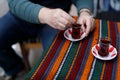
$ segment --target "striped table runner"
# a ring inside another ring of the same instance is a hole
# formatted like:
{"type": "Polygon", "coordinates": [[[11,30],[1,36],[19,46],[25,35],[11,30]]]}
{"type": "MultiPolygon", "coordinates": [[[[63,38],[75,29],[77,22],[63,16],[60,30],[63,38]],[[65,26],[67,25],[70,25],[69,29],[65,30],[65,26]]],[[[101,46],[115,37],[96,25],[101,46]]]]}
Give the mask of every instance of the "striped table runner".
{"type": "Polygon", "coordinates": [[[89,36],[85,38],[81,41],[76,42],[72,42],[68,40],[65,39],[63,35],[64,32],[62,31],[57,34],[55,38],[51,43],[51,44],[48,49],[44,52],[42,56],[39,60],[37,64],[35,66],[30,72],[27,76],[26,80],[89,80],[120,80],[120,40],[120,24],[119,22],[115,22],[103,20],[100,20],[96,19],[96,29],[92,32],[91,32],[89,36]],[[117,57],[115,59],[107,61],[103,61],[95,58],[92,54],[91,52],[91,48],[96,44],[98,43],[100,37],[107,37],[111,38],[111,44],[117,49],[118,53],[117,57]]]}

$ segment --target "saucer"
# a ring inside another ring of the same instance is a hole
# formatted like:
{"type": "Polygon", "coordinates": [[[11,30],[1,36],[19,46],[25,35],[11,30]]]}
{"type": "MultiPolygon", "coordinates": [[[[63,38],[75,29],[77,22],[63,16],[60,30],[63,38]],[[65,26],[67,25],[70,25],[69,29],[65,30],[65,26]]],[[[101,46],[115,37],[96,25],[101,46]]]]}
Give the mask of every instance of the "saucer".
{"type": "Polygon", "coordinates": [[[109,54],[110,55],[103,57],[98,54],[99,44],[96,44],[96,45],[92,47],[92,54],[97,58],[101,60],[109,60],[113,59],[117,56],[117,52],[116,48],[115,48],[111,45],[109,45],[109,54]]]}
{"type": "Polygon", "coordinates": [[[77,39],[72,38],[72,28],[68,28],[64,33],[64,37],[69,40],[72,41],[77,41],[82,40],[85,36],[85,32],[82,32],[80,33],[81,37],[77,39]]]}

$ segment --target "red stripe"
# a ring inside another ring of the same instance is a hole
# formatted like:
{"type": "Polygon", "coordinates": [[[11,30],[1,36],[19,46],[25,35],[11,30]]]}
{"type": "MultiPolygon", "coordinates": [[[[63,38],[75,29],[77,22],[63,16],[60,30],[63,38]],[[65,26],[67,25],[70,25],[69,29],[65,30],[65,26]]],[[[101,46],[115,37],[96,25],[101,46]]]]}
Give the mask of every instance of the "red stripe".
{"type": "Polygon", "coordinates": [[[117,54],[115,53],[110,56],[113,57],[117,54]]]}
{"type": "Polygon", "coordinates": [[[95,51],[92,52],[96,55],[97,55],[95,51]]]}
{"type": "Polygon", "coordinates": [[[98,51],[99,50],[99,46],[97,44],[95,47],[97,50],[98,51]]]}
{"type": "Polygon", "coordinates": [[[111,47],[109,50],[109,52],[112,52],[114,49],[114,47],[111,47]]]}
{"type": "Polygon", "coordinates": [[[115,28],[114,22],[110,22],[110,29],[111,31],[110,32],[111,36],[110,34],[112,41],[111,45],[112,44],[115,48],[116,44],[116,35],[115,31],[116,33],[115,28]]]}
{"type": "Polygon", "coordinates": [[[67,80],[75,80],[75,79],[80,67],[80,65],[82,62],[86,48],[88,43],[88,39],[84,40],[84,41],[79,52],[80,54],[77,58],[74,65],[70,75],[69,74],[69,79],[67,80]]]}
{"type": "MultiPolygon", "coordinates": [[[[111,80],[112,75],[112,71],[114,60],[110,60],[112,61],[106,61],[106,67],[105,71],[104,80],[111,80]]],[[[110,36],[112,40],[111,44],[114,46],[116,45],[116,36],[114,35],[116,35],[115,31],[114,22],[110,22],[110,36]]]]}
{"type": "Polygon", "coordinates": [[[72,34],[72,30],[68,29],[70,30],[68,30],[69,34],[72,34]]]}
{"type": "Polygon", "coordinates": [[[54,45],[50,52],[45,61],[39,70],[38,69],[39,72],[35,75],[34,80],[40,80],[40,79],[49,65],[50,63],[50,62],[54,56],[57,50],[57,49],[59,46],[62,40],[63,35],[60,35],[61,33],[57,36],[59,36],[54,45]]]}

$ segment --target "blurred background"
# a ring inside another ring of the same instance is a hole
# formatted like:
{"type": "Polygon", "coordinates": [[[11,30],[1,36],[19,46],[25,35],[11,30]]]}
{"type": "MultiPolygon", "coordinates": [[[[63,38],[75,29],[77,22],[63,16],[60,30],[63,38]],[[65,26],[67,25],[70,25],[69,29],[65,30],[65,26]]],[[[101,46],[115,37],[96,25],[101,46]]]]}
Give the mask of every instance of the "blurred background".
{"type": "MultiPolygon", "coordinates": [[[[40,48],[31,48],[29,51],[29,58],[30,66],[33,67],[40,57],[42,53],[43,50],[41,46],[40,48]]],[[[0,18],[6,14],[9,10],[8,3],[7,5],[7,0],[0,0],[0,18]]],[[[21,54],[21,50],[20,45],[21,44],[17,43],[12,46],[13,48],[16,52],[22,59],[23,56],[21,54]]],[[[25,75],[28,73],[25,72],[21,72],[23,73],[19,75],[16,79],[17,80],[25,80],[25,75]]],[[[0,76],[0,80],[4,80],[3,77],[0,76]]],[[[1,71],[0,69],[0,73],[1,75],[1,71]]],[[[0,46],[2,46],[1,44],[0,46]]]]}
{"type": "Polygon", "coordinates": [[[109,20],[116,21],[120,21],[120,0],[93,0],[94,6],[94,11],[95,9],[94,13],[96,17],[97,18],[109,20]]]}

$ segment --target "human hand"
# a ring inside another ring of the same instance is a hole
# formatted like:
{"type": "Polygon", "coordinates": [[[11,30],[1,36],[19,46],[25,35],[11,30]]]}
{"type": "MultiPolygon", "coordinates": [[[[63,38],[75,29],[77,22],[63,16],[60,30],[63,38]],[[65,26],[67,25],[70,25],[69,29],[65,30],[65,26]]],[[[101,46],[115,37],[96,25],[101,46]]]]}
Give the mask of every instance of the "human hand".
{"type": "Polygon", "coordinates": [[[95,27],[95,22],[94,18],[90,15],[91,14],[85,11],[84,11],[82,12],[81,12],[78,18],[77,23],[81,24],[82,26],[83,31],[87,34],[85,35],[88,36],[88,35],[92,30],[93,32],[93,30],[95,27]]]}
{"type": "Polygon", "coordinates": [[[71,16],[61,9],[56,9],[42,8],[39,13],[39,19],[40,23],[47,24],[56,29],[63,30],[67,27],[65,26],[73,23],[76,21],[71,17],[71,16]]]}

